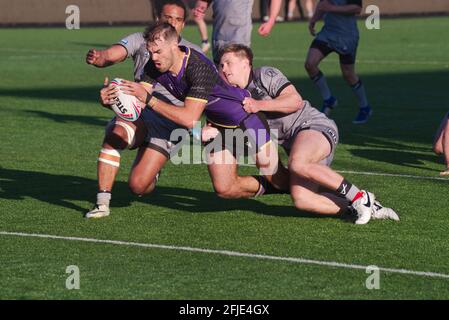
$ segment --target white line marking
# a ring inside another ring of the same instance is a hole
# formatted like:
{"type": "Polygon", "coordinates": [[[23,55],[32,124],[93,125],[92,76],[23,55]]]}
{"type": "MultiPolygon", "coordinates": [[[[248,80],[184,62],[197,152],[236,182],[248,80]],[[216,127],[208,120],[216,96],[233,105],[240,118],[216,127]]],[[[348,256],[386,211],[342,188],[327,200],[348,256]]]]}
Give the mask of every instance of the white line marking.
{"type": "MultiPolygon", "coordinates": [[[[340,268],[365,270],[369,266],[342,263],[329,261],[323,261],[307,259],[295,257],[285,257],[266,255],[261,254],[243,253],[234,251],[222,250],[218,250],[199,248],[180,246],[163,245],[131,242],[112,240],[105,240],[89,238],[71,237],[51,235],[41,234],[34,234],[15,232],[0,231],[0,235],[11,236],[30,237],[52,239],[98,243],[129,246],[148,248],[195,252],[224,255],[228,256],[250,258],[267,260],[284,261],[302,264],[307,264],[325,266],[340,268]]],[[[386,272],[437,278],[442,278],[449,279],[449,274],[445,274],[432,272],[415,271],[411,270],[390,268],[379,267],[379,270],[386,272]]]]}
{"type": "Polygon", "coordinates": [[[404,174],[395,174],[385,173],[365,172],[352,171],[340,170],[336,170],[337,172],[342,173],[354,174],[365,175],[381,176],[394,177],[408,178],[426,180],[434,180],[447,181],[449,182],[448,178],[437,177],[419,176],[404,174]]]}
{"type": "MultiPolygon", "coordinates": [[[[439,177],[424,176],[420,176],[405,174],[398,174],[370,172],[364,172],[345,170],[335,170],[336,172],[344,174],[349,174],[368,175],[377,176],[394,177],[407,178],[425,180],[430,180],[445,181],[449,182],[449,178],[439,177]]],[[[256,165],[254,164],[242,163],[238,163],[238,166],[249,167],[256,167],[256,165]]],[[[205,164],[205,162],[203,163],[191,163],[191,165],[200,165],[205,164]]]]}
{"type": "MultiPolygon", "coordinates": [[[[388,64],[401,65],[444,65],[446,68],[448,65],[447,61],[421,61],[415,60],[417,61],[409,60],[372,60],[374,59],[361,60],[357,59],[355,63],[366,64],[385,64],[390,65],[388,64]]],[[[289,61],[303,63],[305,62],[305,59],[292,57],[281,57],[254,57],[254,60],[271,61],[289,61]]],[[[322,61],[324,62],[335,63],[339,60],[333,59],[326,59],[322,61]]]]}

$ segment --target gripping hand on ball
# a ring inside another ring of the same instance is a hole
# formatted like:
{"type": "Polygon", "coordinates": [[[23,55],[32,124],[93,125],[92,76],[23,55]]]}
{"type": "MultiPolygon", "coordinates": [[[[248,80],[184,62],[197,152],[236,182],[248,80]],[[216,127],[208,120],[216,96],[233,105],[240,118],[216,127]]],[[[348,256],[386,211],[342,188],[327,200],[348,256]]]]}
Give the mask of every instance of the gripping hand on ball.
{"type": "Polygon", "coordinates": [[[118,87],[117,89],[115,85],[110,84],[107,76],[104,81],[104,87],[101,89],[100,94],[100,103],[105,107],[110,109],[112,104],[114,103],[114,99],[117,98],[118,94],[118,87]]]}
{"type": "Polygon", "coordinates": [[[150,86],[145,86],[142,84],[130,81],[124,80],[122,80],[121,86],[120,86],[123,93],[135,96],[138,100],[144,103],[146,102],[147,94],[151,94],[152,90],[148,87],[150,86]]]}

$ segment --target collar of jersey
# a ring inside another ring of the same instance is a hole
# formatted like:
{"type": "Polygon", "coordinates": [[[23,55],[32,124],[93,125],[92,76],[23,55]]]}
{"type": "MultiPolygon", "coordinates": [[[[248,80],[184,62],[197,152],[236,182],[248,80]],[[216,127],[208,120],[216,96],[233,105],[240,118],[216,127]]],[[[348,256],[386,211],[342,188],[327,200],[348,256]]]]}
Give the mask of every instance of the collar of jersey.
{"type": "Polygon", "coordinates": [[[190,48],[189,48],[185,46],[179,46],[179,47],[185,54],[182,65],[181,70],[178,74],[177,76],[177,80],[178,80],[182,77],[184,73],[190,57],[191,52],[190,48]]]}

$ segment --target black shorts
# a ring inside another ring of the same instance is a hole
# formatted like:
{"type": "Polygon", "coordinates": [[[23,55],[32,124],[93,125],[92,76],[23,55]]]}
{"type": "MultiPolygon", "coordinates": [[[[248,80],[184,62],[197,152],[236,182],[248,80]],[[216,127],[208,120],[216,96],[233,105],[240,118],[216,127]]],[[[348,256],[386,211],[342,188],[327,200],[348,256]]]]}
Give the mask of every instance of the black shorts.
{"type": "Polygon", "coordinates": [[[341,54],[331,47],[330,47],[328,43],[324,41],[315,39],[310,46],[310,48],[314,48],[319,50],[325,57],[330,54],[330,53],[335,52],[339,55],[340,63],[341,64],[350,65],[355,64],[356,58],[356,52],[355,52],[348,54],[341,54]]]}
{"type": "Polygon", "coordinates": [[[241,156],[256,155],[260,150],[260,148],[270,142],[270,129],[264,113],[257,113],[248,115],[238,126],[232,127],[226,127],[218,125],[208,121],[209,124],[218,129],[219,133],[215,138],[205,143],[205,148],[207,153],[215,153],[227,149],[237,158],[241,156]]]}

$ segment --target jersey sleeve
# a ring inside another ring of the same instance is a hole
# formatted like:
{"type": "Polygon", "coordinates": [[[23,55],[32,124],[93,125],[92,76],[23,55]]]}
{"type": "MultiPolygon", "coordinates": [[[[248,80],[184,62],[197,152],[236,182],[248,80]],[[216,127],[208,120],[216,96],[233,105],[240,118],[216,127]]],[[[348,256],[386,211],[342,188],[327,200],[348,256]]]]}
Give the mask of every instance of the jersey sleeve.
{"type": "Polygon", "coordinates": [[[143,37],[143,33],[141,32],[137,32],[139,33],[134,33],[129,35],[114,44],[123,46],[127,51],[127,58],[133,57],[137,52],[141,46],[145,41],[143,37]]]}
{"type": "Polygon", "coordinates": [[[275,98],[279,96],[283,89],[290,85],[291,83],[281,71],[275,68],[271,67],[261,67],[259,71],[260,77],[260,81],[267,91],[270,97],[275,98]]]}
{"type": "Polygon", "coordinates": [[[218,81],[218,73],[213,68],[213,67],[205,63],[194,63],[187,68],[186,73],[186,79],[188,84],[190,88],[186,96],[186,99],[191,99],[199,101],[207,102],[209,97],[218,81]]]}
{"type": "Polygon", "coordinates": [[[347,4],[349,5],[350,4],[360,5],[358,6],[362,7],[362,0],[347,0],[347,4]]]}

